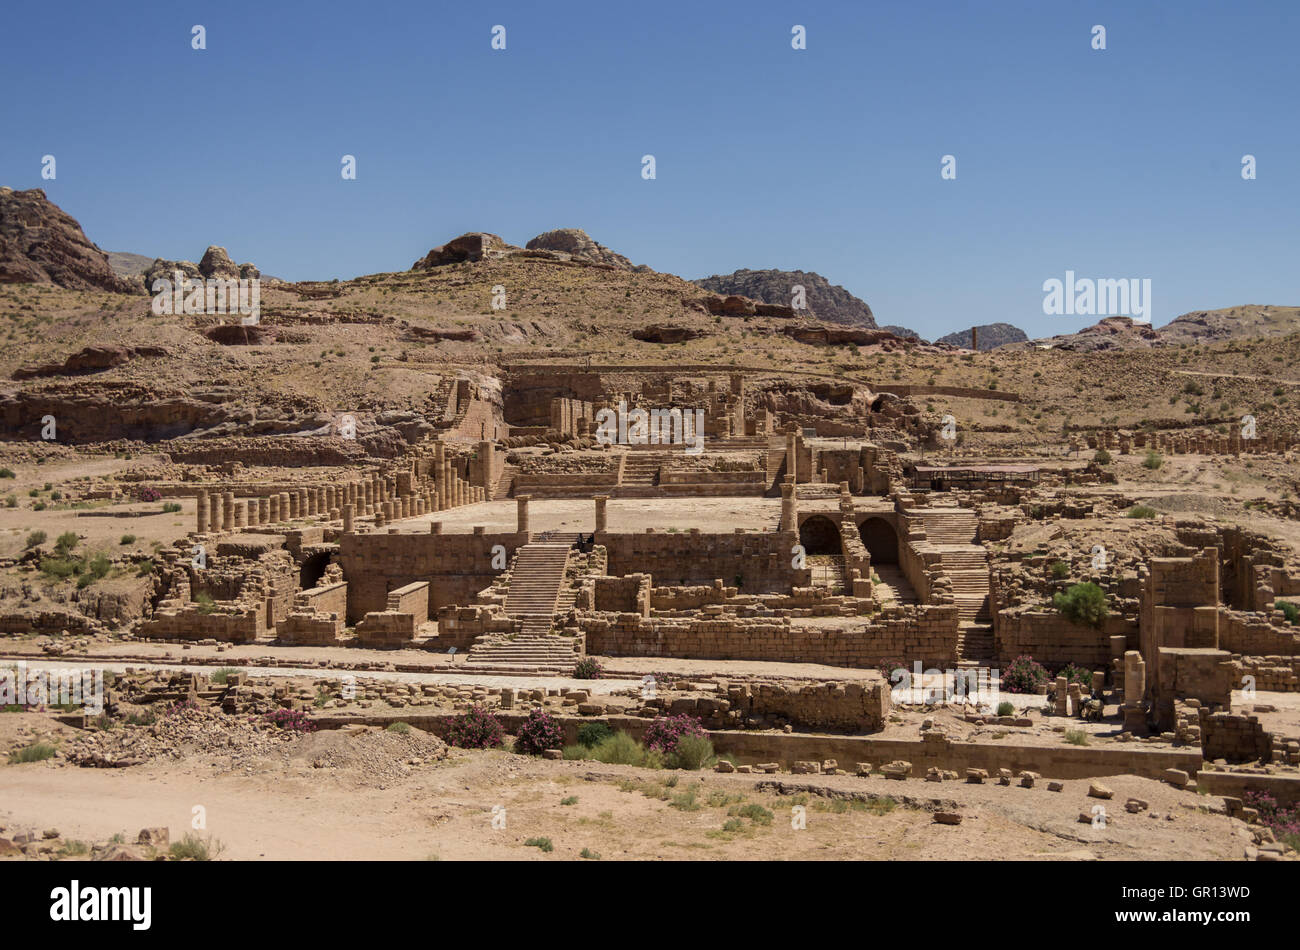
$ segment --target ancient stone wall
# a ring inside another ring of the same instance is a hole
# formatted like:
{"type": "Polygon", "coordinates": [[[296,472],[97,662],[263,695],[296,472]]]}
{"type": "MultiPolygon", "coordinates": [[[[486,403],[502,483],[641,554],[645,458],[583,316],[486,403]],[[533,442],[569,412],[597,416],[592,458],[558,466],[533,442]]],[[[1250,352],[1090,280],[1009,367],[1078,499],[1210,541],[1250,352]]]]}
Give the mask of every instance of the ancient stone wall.
{"type": "Polygon", "coordinates": [[[429,581],[429,610],[436,610],[444,606],[471,604],[479,590],[489,586],[499,570],[493,567],[493,547],[503,546],[507,565],[516,548],[526,542],[526,537],[512,532],[492,534],[372,533],[344,535],[340,540],[339,561],[349,585],[347,615],[350,623],[361,620],[367,612],[386,610],[389,592],[420,580],[429,581]]]}
{"type": "Polygon", "coordinates": [[[739,532],[732,534],[690,533],[689,534],[647,532],[620,534],[600,532],[595,540],[607,549],[609,574],[618,576],[636,573],[648,573],[664,584],[680,586],[710,584],[719,579],[746,592],[788,592],[793,586],[808,586],[812,571],[793,568],[790,550],[797,540],[793,533],[767,532],[739,532]]]}
{"type": "Polygon", "coordinates": [[[698,659],[738,659],[817,663],[846,667],[871,668],[888,659],[900,658],[942,668],[953,665],[957,640],[957,609],[951,606],[912,606],[887,608],[873,620],[848,630],[809,629],[771,620],[728,617],[713,619],[646,619],[634,614],[578,616],[578,626],[586,633],[588,652],[599,655],[622,656],[667,656],[698,659]]]}
{"type": "Polygon", "coordinates": [[[994,642],[997,659],[1004,667],[1021,655],[1029,655],[1039,662],[1054,668],[1070,663],[1094,669],[1103,669],[1110,666],[1112,655],[1111,636],[1124,636],[1135,648],[1138,640],[1138,626],[1136,620],[1113,614],[1098,628],[1073,623],[1054,610],[1031,610],[1020,608],[1010,608],[994,613],[994,642]]]}

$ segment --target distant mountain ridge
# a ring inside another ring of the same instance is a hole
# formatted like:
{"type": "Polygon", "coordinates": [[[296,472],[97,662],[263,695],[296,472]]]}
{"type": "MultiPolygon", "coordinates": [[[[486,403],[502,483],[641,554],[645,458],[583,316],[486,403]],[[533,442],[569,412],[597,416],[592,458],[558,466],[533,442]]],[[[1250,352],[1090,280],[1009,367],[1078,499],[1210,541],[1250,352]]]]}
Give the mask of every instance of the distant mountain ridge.
{"type": "Polygon", "coordinates": [[[714,293],[743,296],[763,303],[790,306],[794,295],[794,286],[803,286],[805,293],[808,316],[822,321],[850,326],[878,329],[873,313],[867,304],[840,286],[830,284],[826,278],[815,272],[741,269],[727,275],[716,275],[692,281],[697,285],[714,293]]]}

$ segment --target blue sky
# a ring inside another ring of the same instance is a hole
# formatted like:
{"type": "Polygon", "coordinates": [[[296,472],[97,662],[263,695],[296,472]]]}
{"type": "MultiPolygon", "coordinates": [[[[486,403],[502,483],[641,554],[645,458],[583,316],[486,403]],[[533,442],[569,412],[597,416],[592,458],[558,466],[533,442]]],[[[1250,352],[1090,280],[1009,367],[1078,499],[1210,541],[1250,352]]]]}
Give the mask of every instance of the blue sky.
{"type": "Polygon", "coordinates": [[[880,323],[904,324],[930,337],[978,323],[1011,321],[1035,336],[1072,331],[1095,318],[1043,315],[1043,282],[1051,277],[1151,278],[1155,325],[1188,311],[1249,303],[1300,304],[1300,115],[1300,13],[1295,2],[794,2],[341,3],[170,2],[9,5],[0,42],[0,185],[44,188],[103,249],[196,260],[210,243],[285,279],[322,279],[404,269],[433,246],[467,230],[490,230],[519,245],[548,228],[579,227],[636,262],[691,278],[747,267],[815,270],[869,302],[880,323]],[[191,25],[207,27],[207,50],[190,49],[191,25]],[[57,180],[40,180],[42,155],[57,157],[57,180]],[[357,180],[340,178],[342,155],[357,156],[357,180]],[[807,50],[791,50],[792,25],[807,27],[807,50]],[[1258,179],[1241,179],[1242,155],[1256,155],[1258,179]],[[940,179],[942,155],[956,156],[957,179],[940,179]],[[506,26],[507,50],[489,48],[494,24],[506,26]],[[1107,50],[1091,49],[1092,25],[1106,26],[1107,50]],[[642,180],[640,158],[655,155],[657,179],[642,180]]]}

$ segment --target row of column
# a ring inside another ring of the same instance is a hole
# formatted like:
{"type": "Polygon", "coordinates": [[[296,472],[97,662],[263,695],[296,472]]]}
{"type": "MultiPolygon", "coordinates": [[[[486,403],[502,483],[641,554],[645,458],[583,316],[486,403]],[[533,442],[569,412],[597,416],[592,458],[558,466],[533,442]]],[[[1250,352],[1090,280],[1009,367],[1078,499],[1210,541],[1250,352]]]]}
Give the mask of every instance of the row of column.
{"type": "Polygon", "coordinates": [[[345,530],[351,530],[353,518],[373,515],[376,525],[487,500],[485,487],[472,485],[456,472],[442,445],[437,444],[432,480],[419,478],[414,470],[387,476],[374,475],[340,484],[295,489],[254,498],[236,499],[233,491],[220,492],[198,491],[196,526],[198,533],[236,530],[248,526],[273,525],[306,518],[345,519],[345,530]]]}

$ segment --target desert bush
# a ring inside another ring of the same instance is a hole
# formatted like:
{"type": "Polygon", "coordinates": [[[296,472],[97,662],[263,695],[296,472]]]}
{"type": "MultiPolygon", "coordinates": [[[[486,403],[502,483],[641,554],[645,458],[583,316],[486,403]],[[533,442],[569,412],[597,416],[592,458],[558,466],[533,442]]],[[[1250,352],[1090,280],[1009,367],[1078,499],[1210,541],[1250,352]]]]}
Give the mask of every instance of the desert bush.
{"type": "Polygon", "coordinates": [[[137,539],[134,534],[127,533],[122,535],[120,539],[120,544],[124,546],[134,544],[137,539]]]}
{"type": "Polygon", "coordinates": [[[1149,450],[1146,455],[1142,464],[1148,469],[1153,471],[1162,467],[1163,463],[1163,458],[1159,453],[1154,450],[1149,450]]]}
{"type": "Polygon", "coordinates": [[[651,722],[644,735],[643,742],[647,749],[655,750],[667,755],[675,751],[681,738],[689,735],[705,737],[705,732],[700,719],[686,714],[675,716],[657,717],[651,722]]]}
{"type": "Polygon", "coordinates": [[[41,530],[30,532],[24,543],[24,549],[29,550],[39,546],[47,541],[47,533],[41,530]]]}
{"type": "Polygon", "coordinates": [[[47,743],[37,742],[18,749],[13,750],[9,753],[8,760],[10,764],[19,764],[43,761],[52,758],[56,751],[54,746],[47,743]]]}
{"type": "Polygon", "coordinates": [[[548,853],[553,852],[553,843],[549,837],[535,837],[528,839],[524,842],[525,846],[536,847],[542,851],[548,853]]]}
{"type": "Polygon", "coordinates": [[[504,742],[504,731],[499,721],[483,706],[475,705],[468,711],[453,719],[448,730],[448,742],[455,746],[471,749],[499,748],[504,742]]]}
{"type": "Polygon", "coordinates": [[[712,742],[704,736],[690,735],[683,735],[678,740],[675,748],[666,760],[669,767],[695,771],[710,765],[716,761],[712,742]]]}
{"type": "Polygon", "coordinates": [[[224,849],[223,845],[210,837],[205,839],[191,833],[186,833],[182,841],[172,843],[169,849],[170,857],[175,860],[209,861],[217,858],[224,849]]]}
{"type": "Polygon", "coordinates": [[[1158,513],[1155,509],[1150,506],[1142,505],[1135,505],[1127,512],[1126,517],[1134,519],[1148,519],[1155,518],[1158,513]]]}
{"type": "Polygon", "coordinates": [[[1068,663],[1056,671],[1055,678],[1066,677],[1068,683],[1076,683],[1081,685],[1086,693],[1090,693],[1092,688],[1092,671],[1072,663],[1068,663]]]}
{"type": "Polygon", "coordinates": [[[585,747],[590,748],[611,737],[614,733],[610,726],[604,722],[589,722],[580,726],[577,732],[578,743],[585,747]]]}
{"type": "Polygon", "coordinates": [[[59,535],[56,541],[56,549],[61,555],[65,556],[75,548],[79,542],[79,536],[74,531],[68,531],[59,535]]]}
{"type": "Polygon", "coordinates": [[[642,765],[646,759],[646,749],[626,732],[620,731],[597,743],[590,751],[590,757],[595,760],[607,764],[642,765]]]}
{"type": "Polygon", "coordinates": [[[1099,449],[1094,456],[1094,462],[1100,465],[1107,465],[1112,463],[1112,457],[1108,451],[1104,449],[1099,449]]]}
{"type": "Polygon", "coordinates": [[[1292,625],[1300,625],[1300,606],[1287,601],[1277,600],[1274,605],[1276,609],[1282,611],[1288,622],[1292,625]]]}
{"type": "Polygon", "coordinates": [[[1070,566],[1064,561],[1058,560],[1052,564],[1051,569],[1052,577],[1059,580],[1068,577],[1070,570],[1070,566]]]}
{"type": "Polygon", "coordinates": [[[539,755],[546,750],[560,748],[563,744],[563,730],[551,715],[543,710],[534,709],[520,726],[514,744],[514,751],[531,755],[539,755]]]}
{"type": "Polygon", "coordinates": [[[1053,604],[1062,615],[1073,622],[1097,628],[1101,627],[1109,612],[1105,592],[1096,584],[1088,582],[1073,585],[1064,592],[1056,594],[1053,599],[1053,604]]]}
{"type": "Polygon", "coordinates": [[[1089,744],[1087,732],[1079,729],[1067,729],[1064,733],[1064,739],[1066,743],[1080,746],[1089,744]]]}
{"type": "Polygon", "coordinates": [[[575,664],[573,678],[577,679],[590,680],[600,679],[603,673],[603,669],[599,663],[592,657],[584,657],[575,664]]]}
{"type": "Polygon", "coordinates": [[[997,714],[1000,716],[1010,716],[1015,714],[1015,705],[1009,701],[1002,701],[997,708],[997,714]]]}
{"type": "Polygon", "coordinates": [[[386,731],[399,735],[408,735],[411,730],[410,724],[402,721],[390,723],[386,728],[386,731]]]}
{"type": "Polygon", "coordinates": [[[1001,689],[1011,693],[1035,693],[1038,686],[1046,684],[1048,680],[1047,670],[1028,655],[1022,655],[1015,658],[1004,672],[1001,681],[1001,689]]]}

